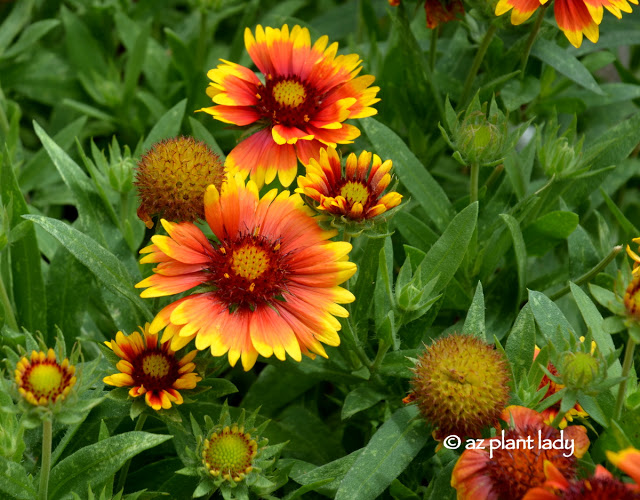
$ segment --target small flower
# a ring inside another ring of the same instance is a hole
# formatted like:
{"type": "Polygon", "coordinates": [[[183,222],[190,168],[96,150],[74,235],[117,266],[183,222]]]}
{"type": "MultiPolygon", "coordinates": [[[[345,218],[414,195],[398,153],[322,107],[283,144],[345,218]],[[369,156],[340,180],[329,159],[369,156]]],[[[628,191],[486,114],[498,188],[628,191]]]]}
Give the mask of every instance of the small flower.
{"type": "Polygon", "coordinates": [[[257,453],[258,447],[257,441],[252,438],[250,433],[245,433],[243,428],[236,424],[213,431],[203,443],[202,457],[203,463],[209,474],[214,477],[221,476],[224,480],[239,482],[253,469],[253,461],[257,453]]]}
{"type": "Polygon", "coordinates": [[[415,367],[412,381],[413,397],[425,419],[436,427],[435,435],[438,440],[450,435],[479,437],[482,429],[492,426],[497,426],[499,417],[509,398],[509,368],[502,355],[490,345],[475,336],[455,334],[437,340],[420,356],[415,367]]]}
{"type": "MultiPolygon", "coordinates": [[[[572,422],[575,417],[584,418],[588,417],[588,413],[583,409],[579,403],[576,403],[574,407],[567,412],[558,426],[562,429],[568,426],[568,422],[572,422]]],[[[541,389],[547,386],[547,391],[542,399],[547,399],[565,387],[565,386],[552,380],[545,374],[537,389],[541,389]]],[[[558,414],[561,405],[561,401],[542,411],[541,413],[546,424],[551,424],[558,414]]],[[[553,364],[549,362],[546,368],[553,376],[559,376],[559,372],[553,364]]],[[[534,360],[539,355],[540,350],[536,345],[534,352],[534,360]]]]}
{"type": "Polygon", "coordinates": [[[624,303],[627,313],[630,317],[640,321],[640,273],[635,273],[635,269],[640,269],[640,267],[635,267],[632,279],[627,288],[624,295],[624,303]]]}
{"type": "Polygon", "coordinates": [[[530,445],[520,447],[516,450],[501,447],[491,450],[492,458],[487,438],[485,449],[466,449],[461,455],[452,472],[451,485],[457,490],[458,500],[494,499],[521,499],[529,489],[545,484],[545,463],[550,461],[564,476],[575,477],[577,459],[585,454],[589,444],[585,428],[581,426],[571,426],[563,431],[565,441],[572,440],[574,445],[573,454],[568,456],[566,449],[547,449],[539,445],[560,439],[562,432],[545,424],[542,415],[530,409],[519,406],[510,406],[503,413],[502,420],[511,424],[504,434],[504,443],[515,439],[524,444],[530,438],[530,445]]]}
{"type": "Polygon", "coordinates": [[[126,337],[121,331],[116,334],[116,339],[104,343],[121,359],[115,367],[121,372],[103,378],[104,383],[118,387],[131,387],[129,395],[135,398],[144,394],[146,404],[156,410],[169,409],[173,403],[178,405],[183,403],[183,398],[179,390],[195,388],[201,377],[194,373],[195,365],[192,361],[197,353],[197,349],[192,351],[178,360],[175,351],[171,349],[169,342],[158,343],[158,336],[149,332],[148,322],[141,330],[142,336],[137,331],[126,337]]]}
{"type": "MultiPolygon", "coordinates": [[[[638,5],[638,0],[554,0],[554,7],[555,17],[558,25],[572,45],[578,48],[582,44],[583,34],[592,42],[597,43],[599,36],[599,30],[598,26],[601,22],[603,17],[603,7],[620,19],[622,16],[621,12],[631,13],[632,9],[628,2],[638,5]]],[[[518,25],[526,21],[540,6],[544,6],[548,0],[500,0],[496,6],[495,13],[498,17],[512,9],[511,24],[518,25]]]]}
{"type": "Polygon", "coordinates": [[[321,149],[318,158],[311,158],[306,168],[306,176],[299,176],[297,192],[305,195],[317,211],[333,215],[345,222],[359,222],[373,218],[384,213],[400,204],[402,196],[396,192],[383,193],[391,181],[390,171],[392,167],[392,160],[382,162],[379,156],[364,151],[357,157],[353,152],[347,158],[345,168],[342,167],[340,158],[334,148],[321,149]]]}
{"type": "Polygon", "coordinates": [[[66,357],[60,365],[57,361],[55,351],[50,348],[46,354],[41,351],[32,351],[30,358],[24,357],[16,364],[15,379],[20,394],[30,404],[36,406],[46,406],[65,399],[76,382],[75,367],[70,365],[66,357]]]}
{"type": "Polygon", "coordinates": [[[373,116],[377,111],[371,106],[380,100],[375,97],[380,88],[370,86],[374,80],[373,75],[357,76],[361,68],[358,54],[336,55],[338,44],[333,42],[327,49],[328,37],[324,35],[311,46],[309,30],[296,25],[291,31],[286,24],[280,29],[257,25],[255,35],[247,28],[245,32],[245,44],[249,55],[264,77],[261,81],[252,70],[228,61],[209,71],[208,76],[212,81],[206,92],[215,104],[211,107],[199,110],[211,114],[216,120],[241,126],[258,125],[260,129],[242,141],[228,155],[226,164],[231,172],[239,171],[245,179],[249,173],[258,187],[272,182],[277,174],[282,185],[288,187],[296,176],[298,158],[304,165],[323,147],[350,143],[361,134],[357,128],[344,122],[349,119],[373,116]]]}
{"type": "Polygon", "coordinates": [[[206,188],[211,184],[219,188],[225,176],[223,164],[218,156],[210,150],[204,142],[196,141],[189,136],[160,141],[144,154],[138,164],[135,183],[140,200],[138,215],[148,228],[154,227],[151,217],[157,215],[169,220],[193,222],[204,217],[203,199],[206,188]]]}
{"type": "Polygon", "coordinates": [[[200,291],[170,304],[159,312],[149,328],[155,333],[165,328],[163,340],[171,339],[173,348],[177,349],[194,339],[198,350],[210,349],[213,356],[221,356],[227,353],[232,367],[241,357],[244,369],[248,370],[255,364],[258,354],[268,357],[274,355],[283,361],[287,354],[299,362],[302,354],[327,356],[321,342],[335,347],[341,342],[337,332],[342,326],[334,316],[347,317],[349,312],[337,304],[354,301],[354,295],[339,286],[356,272],[356,265],[346,259],[352,247],[350,243],[327,241],[337,233],[323,230],[298,195],[271,190],[260,199],[256,184],[251,180],[246,185],[239,174],[223,184],[221,192],[214,186],[209,187],[205,195],[206,219],[218,242],[211,242],[193,223],[173,224],[162,220],[168,236],[152,236],[153,244],[141,250],[146,255],[140,263],[159,263],[154,274],[135,286],[147,288],[141,297],[169,296],[203,285],[200,291]]]}
{"type": "Polygon", "coordinates": [[[628,474],[634,479],[635,483],[626,483],[617,479],[601,465],[597,465],[593,476],[585,479],[570,481],[558,469],[552,462],[545,462],[544,469],[546,480],[542,486],[534,488],[528,491],[522,500],[554,500],[558,498],[566,500],[590,500],[613,499],[640,500],[640,452],[633,448],[629,448],[617,453],[606,451],[607,457],[611,463],[628,474]]]}

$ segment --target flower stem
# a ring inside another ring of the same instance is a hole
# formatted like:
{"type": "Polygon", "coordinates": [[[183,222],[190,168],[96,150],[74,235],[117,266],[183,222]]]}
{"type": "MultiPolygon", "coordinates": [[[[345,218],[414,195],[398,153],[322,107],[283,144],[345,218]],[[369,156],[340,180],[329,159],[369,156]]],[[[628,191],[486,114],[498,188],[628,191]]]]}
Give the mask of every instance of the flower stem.
{"type": "MultiPolygon", "coordinates": [[[[579,286],[590,281],[608,265],[617,255],[621,251],[623,247],[619,245],[613,248],[610,253],[593,268],[589,271],[574,281],[575,284],[579,286]]],[[[553,302],[563,296],[570,291],[570,286],[568,285],[556,292],[549,297],[553,302]]]]}
{"type": "Polygon", "coordinates": [[[0,275],[0,302],[4,309],[6,321],[7,324],[12,330],[17,331],[19,330],[17,322],[11,305],[9,299],[4,283],[0,275]]]}
{"type": "Polygon", "coordinates": [[[383,360],[387,352],[391,346],[387,341],[381,340],[378,346],[378,350],[375,358],[370,368],[370,372],[373,373],[377,371],[383,360]]]}
{"type": "Polygon", "coordinates": [[[479,174],[480,166],[476,161],[471,164],[470,181],[470,204],[474,203],[474,202],[478,201],[478,192],[479,174]]]}
{"type": "Polygon", "coordinates": [[[458,105],[459,109],[463,107],[468,101],[474,81],[485,55],[490,44],[497,29],[495,24],[491,24],[481,42],[465,81],[463,90],[458,105]]]}
{"type": "Polygon", "coordinates": [[[40,481],[38,495],[38,500],[47,500],[48,494],[48,486],[51,462],[52,434],[52,419],[43,420],[42,454],[41,461],[40,481]]]}
{"type": "MultiPolygon", "coordinates": [[[[126,479],[131,463],[131,459],[128,459],[120,471],[120,472],[116,489],[115,494],[123,490],[125,485],[126,479]]],[[[143,427],[144,424],[147,417],[147,413],[142,413],[138,418],[134,431],[140,431],[143,427]]]]}
{"type": "Polygon", "coordinates": [[[619,384],[619,387],[613,419],[619,421],[622,411],[622,407],[624,402],[628,377],[633,361],[634,353],[636,345],[635,341],[632,338],[630,334],[627,344],[623,363],[621,376],[625,379],[619,384]]]}
{"type": "Polygon", "coordinates": [[[524,51],[523,52],[520,70],[521,70],[520,78],[524,80],[525,71],[531,49],[536,39],[542,24],[546,11],[545,7],[541,8],[529,37],[524,51]]]}

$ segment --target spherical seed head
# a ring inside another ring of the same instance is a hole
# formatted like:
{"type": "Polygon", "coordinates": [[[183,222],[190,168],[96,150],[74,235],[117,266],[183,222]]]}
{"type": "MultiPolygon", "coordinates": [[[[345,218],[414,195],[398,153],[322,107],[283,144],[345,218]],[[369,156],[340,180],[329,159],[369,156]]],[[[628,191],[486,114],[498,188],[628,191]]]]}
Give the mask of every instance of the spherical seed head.
{"type": "Polygon", "coordinates": [[[154,227],[151,217],[157,215],[167,220],[179,222],[193,222],[204,217],[204,194],[207,187],[213,183],[219,190],[225,177],[224,166],[219,157],[208,148],[206,144],[189,137],[178,137],[180,138],[167,139],[153,145],[139,161],[135,181],[140,201],[138,215],[149,228],[154,227]]]}
{"type": "Polygon", "coordinates": [[[503,356],[490,345],[478,338],[470,335],[455,334],[439,339],[429,346],[419,358],[415,368],[412,383],[415,400],[424,418],[436,427],[436,438],[442,438],[451,435],[479,437],[482,429],[489,426],[496,426],[501,413],[509,399],[509,368],[503,356]]]}

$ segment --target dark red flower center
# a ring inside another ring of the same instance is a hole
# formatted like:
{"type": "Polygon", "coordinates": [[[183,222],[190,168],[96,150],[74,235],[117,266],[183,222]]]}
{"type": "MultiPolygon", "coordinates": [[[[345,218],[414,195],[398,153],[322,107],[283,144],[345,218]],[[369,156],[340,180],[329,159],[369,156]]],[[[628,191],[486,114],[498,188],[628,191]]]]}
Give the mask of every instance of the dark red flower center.
{"type": "Polygon", "coordinates": [[[209,283],[217,288],[216,296],[231,307],[247,307],[254,308],[260,304],[268,303],[282,294],[286,287],[286,278],[288,270],[281,252],[279,242],[274,242],[263,236],[245,234],[232,241],[224,240],[212,255],[212,262],[209,270],[212,276],[209,283]]]}
{"type": "Polygon", "coordinates": [[[269,74],[266,78],[266,84],[258,85],[258,98],[260,102],[257,107],[263,118],[273,125],[280,124],[292,127],[302,127],[315,115],[322,101],[313,88],[295,76],[288,77],[282,76],[274,77],[269,74]]]}
{"type": "Polygon", "coordinates": [[[511,499],[522,498],[530,488],[542,486],[546,479],[544,472],[544,461],[549,460],[567,479],[575,476],[576,459],[573,455],[566,457],[562,455],[567,451],[558,449],[539,449],[537,443],[548,439],[555,440],[560,438],[560,431],[547,425],[540,429],[538,426],[521,429],[511,429],[505,432],[505,440],[533,438],[534,444],[530,449],[521,447],[513,450],[501,448],[494,451],[493,459],[487,462],[487,474],[499,499],[511,499]],[[538,431],[542,431],[539,437],[538,431]]]}
{"type": "Polygon", "coordinates": [[[565,500],[640,500],[640,493],[630,490],[625,484],[618,480],[613,478],[591,478],[571,483],[569,487],[562,492],[561,498],[565,500]]]}
{"type": "Polygon", "coordinates": [[[148,391],[172,389],[173,384],[179,377],[179,365],[175,357],[166,353],[160,349],[156,348],[154,349],[146,349],[137,356],[132,363],[133,367],[133,372],[132,376],[136,385],[141,385],[148,391]]]}

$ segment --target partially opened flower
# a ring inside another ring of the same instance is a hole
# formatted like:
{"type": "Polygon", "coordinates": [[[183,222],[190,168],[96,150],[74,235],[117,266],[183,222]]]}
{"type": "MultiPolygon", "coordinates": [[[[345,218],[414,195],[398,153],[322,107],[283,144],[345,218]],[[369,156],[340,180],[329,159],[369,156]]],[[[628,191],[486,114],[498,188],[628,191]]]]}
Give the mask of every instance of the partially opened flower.
{"type": "Polygon", "coordinates": [[[304,164],[324,146],[349,143],[361,134],[357,128],[344,122],[348,119],[367,117],[376,114],[376,109],[369,107],[380,100],[376,97],[379,87],[371,87],[375,77],[369,75],[356,77],[362,68],[358,54],[337,55],[337,42],[328,46],[328,36],[322,36],[312,47],[308,29],[296,25],[290,31],[287,25],[277,29],[258,25],[254,34],[247,28],[245,32],[245,45],[252,60],[264,77],[261,81],[251,69],[228,61],[209,71],[208,76],[212,81],[206,92],[215,104],[211,107],[201,109],[220,121],[241,126],[258,125],[260,129],[239,143],[228,155],[226,165],[231,172],[238,171],[246,178],[249,173],[259,188],[265,183],[270,184],[277,174],[282,185],[289,186],[296,176],[298,158],[304,164]]]}
{"type": "MultiPolygon", "coordinates": [[[[601,22],[603,17],[603,8],[605,8],[617,17],[621,18],[622,12],[631,13],[632,9],[628,2],[638,5],[638,0],[554,0],[554,12],[558,27],[562,30],[569,41],[576,47],[580,47],[584,36],[594,43],[598,42],[599,34],[598,26],[601,22]]],[[[512,24],[518,25],[524,22],[540,7],[545,5],[549,0],[500,0],[496,6],[495,14],[499,16],[512,9],[511,20],[512,24]]]]}
{"type": "Polygon", "coordinates": [[[195,338],[195,347],[201,350],[209,348],[214,356],[228,355],[231,366],[240,358],[246,371],[253,366],[259,354],[284,360],[287,354],[299,362],[302,354],[327,356],[322,344],[338,346],[340,323],[334,316],[347,317],[349,312],[337,304],[354,301],[354,295],[339,286],[356,272],[356,265],[348,260],[350,243],[327,241],[337,232],[323,230],[298,195],[272,190],[260,198],[254,181],[245,184],[239,174],[223,184],[221,192],[211,185],[205,195],[205,217],[218,242],[209,241],[197,227],[191,223],[175,224],[161,221],[169,236],[152,236],[153,244],[140,251],[147,254],[140,263],[159,263],[154,274],[135,286],[148,288],[140,296],[151,297],[173,295],[203,284],[204,288],[161,309],[149,329],[155,333],[166,327],[162,340],[171,339],[173,348],[177,349],[195,338]]]}
{"type": "MultiPolygon", "coordinates": [[[[432,29],[437,28],[440,24],[449,22],[460,18],[464,13],[464,8],[462,0],[424,0],[424,7],[426,15],[426,22],[427,28],[432,29]]],[[[400,5],[400,0],[389,0],[389,5],[394,7],[400,5]]]]}
{"type": "Polygon", "coordinates": [[[562,432],[544,423],[542,415],[528,408],[517,406],[510,406],[503,412],[502,419],[511,425],[504,431],[503,442],[523,443],[517,449],[499,446],[491,449],[489,439],[485,439],[485,449],[466,449],[459,458],[452,472],[451,485],[457,490],[458,500],[468,500],[485,499],[489,500],[520,499],[532,488],[543,485],[546,479],[545,472],[545,463],[551,462],[563,475],[571,478],[575,477],[577,460],[586,453],[589,443],[585,428],[581,426],[570,426],[562,432]],[[554,449],[542,444],[556,441],[564,437],[565,446],[554,449]]]}
{"type": "Polygon", "coordinates": [[[640,500],[640,452],[634,448],[628,448],[617,453],[606,451],[607,458],[617,467],[632,477],[635,483],[625,483],[616,478],[601,465],[597,465],[593,476],[584,479],[572,481],[566,478],[560,470],[551,462],[546,462],[544,468],[546,479],[543,486],[534,488],[528,491],[522,500],[554,500],[560,498],[566,500],[607,500],[611,499],[640,500]]]}
{"type": "Polygon", "coordinates": [[[193,222],[204,217],[203,197],[207,186],[213,184],[220,187],[225,175],[222,161],[204,142],[196,141],[190,137],[178,137],[180,138],[167,139],[155,144],[143,155],[138,164],[135,185],[137,186],[140,203],[137,213],[140,218],[150,229],[154,226],[151,217],[157,216],[173,221],[188,221],[193,222]]]}
{"type": "MultiPolygon", "coordinates": [[[[563,417],[559,425],[561,429],[565,428],[568,424],[568,422],[572,422],[575,417],[582,418],[588,417],[588,414],[578,402],[563,417]]],[[[547,386],[547,390],[542,400],[549,398],[559,391],[564,388],[564,385],[551,380],[545,373],[537,389],[541,389],[547,386]]],[[[551,424],[555,419],[560,409],[561,401],[559,401],[541,412],[546,424],[551,424]]],[[[546,367],[549,372],[554,376],[558,376],[558,371],[553,364],[549,362],[546,367]]],[[[538,355],[540,350],[536,345],[534,352],[534,360],[538,355]]]]}
{"type": "Polygon", "coordinates": [[[194,350],[179,359],[174,351],[167,342],[158,342],[158,335],[150,333],[148,323],[141,329],[142,335],[137,331],[127,336],[120,332],[116,333],[116,339],[104,343],[121,359],[115,367],[121,372],[103,378],[104,383],[118,387],[131,387],[128,394],[134,398],[144,395],[146,404],[156,410],[171,408],[172,403],[178,405],[183,403],[183,398],[179,390],[194,389],[201,378],[194,370],[196,365],[192,362],[198,350],[194,350]]]}
{"type": "Polygon", "coordinates": [[[208,473],[214,477],[220,477],[226,480],[240,482],[253,468],[253,462],[258,449],[258,443],[244,428],[235,424],[218,429],[214,429],[203,444],[202,457],[203,463],[208,473]]]}
{"type": "Polygon", "coordinates": [[[18,362],[15,371],[15,379],[20,395],[30,404],[36,406],[46,406],[65,399],[76,382],[75,367],[69,364],[69,360],[65,358],[62,363],[58,363],[54,350],[50,348],[47,353],[33,350],[30,357],[25,356],[18,362]]]}
{"type": "Polygon", "coordinates": [[[388,160],[383,163],[378,155],[364,151],[357,157],[352,153],[348,156],[344,170],[335,148],[321,149],[318,158],[311,158],[306,168],[306,175],[298,177],[298,192],[307,196],[318,211],[344,218],[349,221],[360,221],[373,218],[400,204],[402,196],[396,192],[383,193],[391,182],[392,161],[388,160]]]}

